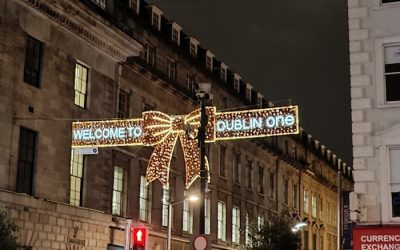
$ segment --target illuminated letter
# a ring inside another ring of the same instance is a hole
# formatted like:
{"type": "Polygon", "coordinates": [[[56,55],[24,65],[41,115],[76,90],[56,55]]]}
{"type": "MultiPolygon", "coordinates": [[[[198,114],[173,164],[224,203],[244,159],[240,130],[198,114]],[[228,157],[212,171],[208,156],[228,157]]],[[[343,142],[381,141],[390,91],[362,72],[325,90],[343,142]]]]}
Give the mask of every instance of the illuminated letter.
{"type": "Polygon", "coordinates": [[[274,117],[270,116],[268,117],[267,117],[266,121],[266,125],[268,128],[272,128],[275,127],[275,121],[274,117]]]}
{"type": "Polygon", "coordinates": [[[108,139],[110,135],[110,129],[104,129],[103,132],[103,139],[108,139]]]}
{"type": "Polygon", "coordinates": [[[294,125],[295,121],[294,117],[293,115],[289,115],[285,117],[285,126],[290,126],[294,125]]]}
{"type": "Polygon", "coordinates": [[[239,119],[235,119],[237,120],[234,120],[234,129],[235,131],[239,131],[243,129],[242,123],[239,119]]]}
{"type": "Polygon", "coordinates": [[[73,133],[74,140],[81,140],[83,136],[83,132],[82,134],[83,131],[79,130],[75,130],[73,133]]]}
{"type": "Polygon", "coordinates": [[[124,138],[125,138],[125,129],[120,127],[119,129],[118,127],[118,137],[119,139],[124,138]]]}
{"type": "Polygon", "coordinates": [[[262,118],[251,118],[251,127],[252,129],[257,128],[262,128],[262,118]]]}
{"type": "Polygon", "coordinates": [[[102,137],[102,130],[100,129],[96,129],[94,133],[95,138],[97,139],[101,139],[102,137]]]}
{"type": "Polygon", "coordinates": [[[221,120],[220,120],[218,121],[217,122],[217,128],[218,132],[223,132],[226,128],[226,126],[225,121],[221,120]]]}
{"type": "Polygon", "coordinates": [[[250,121],[248,121],[248,124],[246,124],[246,120],[244,118],[242,121],[243,126],[243,130],[246,130],[251,129],[250,125],[250,121]]]}
{"type": "Polygon", "coordinates": [[[117,138],[117,128],[110,128],[110,138],[113,139],[117,138]]]}
{"type": "Polygon", "coordinates": [[[142,132],[142,131],[141,127],[129,127],[127,128],[128,130],[128,136],[131,137],[136,138],[141,136],[142,132]]]}
{"type": "Polygon", "coordinates": [[[275,117],[276,121],[275,122],[277,127],[280,126],[285,126],[285,120],[283,116],[277,116],[275,117]]]}

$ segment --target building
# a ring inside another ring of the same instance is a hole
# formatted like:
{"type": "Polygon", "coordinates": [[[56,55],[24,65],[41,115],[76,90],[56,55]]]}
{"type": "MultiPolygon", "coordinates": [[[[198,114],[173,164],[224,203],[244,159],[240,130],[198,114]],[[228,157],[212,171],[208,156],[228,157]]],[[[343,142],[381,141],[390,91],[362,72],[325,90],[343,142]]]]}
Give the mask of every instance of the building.
{"type": "Polygon", "coordinates": [[[359,211],[358,219],[360,225],[400,225],[400,173],[397,167],[400,161],[400,93],[399,89],[400,55],[400,28],[397,24],[400,20],[400,2],[395,0],[369,0],[363,1],[349,0],[348,4],[351,75],[351,92],[353,143],[355,192],[358,196],[352,202],[353,209],[359,211]]]}
{"type": "MultiPolygon", "coordinates": [[[[7,0],[0,3],[0,82],[1,86],[0,99],[0,204],[5,205],[19,226],[18,243],[26,249],[122,249],[124,245],[126,218],[132,218],[134,224],[148,228],[148,249],[165,249],[168,220],[168,201],[183,201],[173,207],[172,249],[188,249],[190,236],[198,231],[199,210],[197,206],[183,200],[184,196],[199,189],[199,183],[195,182],[189,190],[185,190],[182,148],[175,146],[169,178],[170,188],[164,190],[159,182],[146,183],[145,173],[152,147],[123,147],[101,148],[96,155],[75,154],[71,148],[71,121],[141,117],[143,111],[156,110],[169,114],[187,114],[199,106],[193,90],[197,82],[210,82],[213,86],[213,104],[220,110],[237,109],[244,106],[269,107],[273,105],[210,51],[200,46],[199,40],[184,33],[180,25],[167,19],[158,7],[138,0],[122,1],[81,0],[76,1],[7,0]]],[[[210,175],[206,203],[206,232],[211,235],[213,249],[244,249],[251,225],[261,225],[273,216],[284,214],[292,218],[293,222],[304,221],[308,223],[302,232],[304,249],[335,249],[337,245],[337,232],[338,182],[345,191],[352,188],[351,168],[326,147],[303,130],[298,135],[215,143],[207,145],[207,154],[210,164],[210,175]]]]}

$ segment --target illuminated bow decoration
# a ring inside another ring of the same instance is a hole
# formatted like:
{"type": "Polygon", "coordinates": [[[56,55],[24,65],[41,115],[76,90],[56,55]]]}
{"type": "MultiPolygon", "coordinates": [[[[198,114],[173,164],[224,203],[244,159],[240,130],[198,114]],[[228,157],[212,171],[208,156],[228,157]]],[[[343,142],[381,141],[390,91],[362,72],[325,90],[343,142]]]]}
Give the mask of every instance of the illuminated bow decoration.
{"type": "MultiPolygon", "coordinates": [[[[186,187],[190,186],[200,174],[200,152],[197,139],[191,139],[197,137],[197,129],[185,131],[185,126],[189,125],[194,128],[198,128],[200,125],[200,110],[198,109],[186,115],[178,116],[170,116],[164,113],[156,111],[143,112],[143,121],[144,127],[143,132],[143,144],[147,146],[156,146],[149,160],[147,170],[146,176],[148,183],[158,178],[164,187],[169,185],[169,173],[170,163],[178,136],[182,146],[184,158],[186,174],[185,183],[186,187]]],[[[206,158],[206,167],[208,170],[208,163],[206,158]]]]}

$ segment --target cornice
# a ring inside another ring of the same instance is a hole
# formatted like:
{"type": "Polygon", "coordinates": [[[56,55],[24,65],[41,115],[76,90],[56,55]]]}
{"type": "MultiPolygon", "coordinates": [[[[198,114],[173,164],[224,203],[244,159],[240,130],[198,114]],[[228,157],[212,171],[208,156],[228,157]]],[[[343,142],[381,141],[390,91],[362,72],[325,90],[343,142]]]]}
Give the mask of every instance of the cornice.
{"type": "Polygon", "coordinates": [[[61,1],[58,5],[61,7],[51,6],[50,7],[51,1],[32,0],[19,0],[34,8],[41,13],[49,18],[56,23],[62,26],[74,34],[108,55],[119,62],[125,62],[128,57],[134,56],[138,56],[143,47],[142,45],[132,38],[127,35],[120,34],[103,23],[88,16],[82,17],[78,17],[81,13],[80,9],[76,7],[72,7],[72,3],[61,1]],[[89,27],[83,27],[81,24],[83,19],[89,19],[87,23],[89,27]],[[78,21],[74,20],[79,18],[82,19],[78,21]],[[71,9],[64,9],[68,7],[71,9]],[[107,33],[112,33],[108,35],[107,33]]]}

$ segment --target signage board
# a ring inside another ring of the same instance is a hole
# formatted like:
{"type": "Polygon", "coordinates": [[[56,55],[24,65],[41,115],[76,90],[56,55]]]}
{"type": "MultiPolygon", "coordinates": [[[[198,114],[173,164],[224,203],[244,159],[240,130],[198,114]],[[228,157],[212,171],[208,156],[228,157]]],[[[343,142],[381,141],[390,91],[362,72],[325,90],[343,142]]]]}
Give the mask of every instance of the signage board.
{"type": "Polygon", "coordinates": [[[96,147],[85,147],[83,148],[76,148],[74,149],[74,153],[80,155],[93,155],[98,154],[98,148],[96,147]]]}
{"type": "Polygon", "coordinates": [[[382,226],[361,226],[353,228],[353,250],[395,250],[400,249],[400,226],[395,226],[386,225],[382,226]]]}

